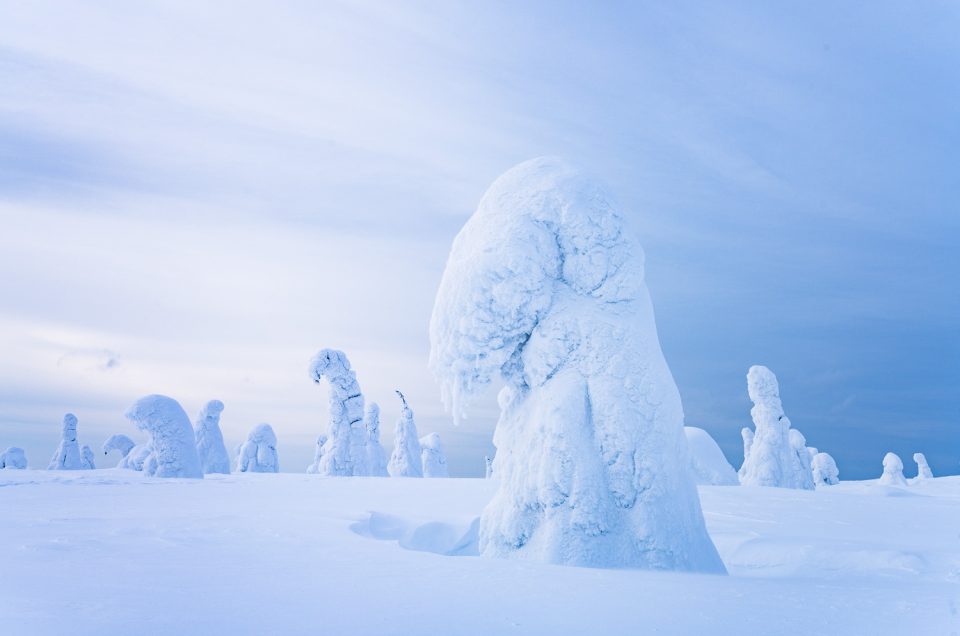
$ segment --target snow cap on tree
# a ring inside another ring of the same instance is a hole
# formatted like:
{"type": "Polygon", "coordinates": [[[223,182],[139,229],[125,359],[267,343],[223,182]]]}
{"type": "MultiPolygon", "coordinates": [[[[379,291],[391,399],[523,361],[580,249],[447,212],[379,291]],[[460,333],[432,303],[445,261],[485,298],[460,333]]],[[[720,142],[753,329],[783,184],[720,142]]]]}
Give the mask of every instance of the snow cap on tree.
{"type": "Polygon", "coordinates": [[[263,423],[254,427],[249,434],[247,440],[240,448],[237,460],[237,472],[252,472],[275,473],[279,472],[279,463],[277,449],[277,438],[270,424],[263,423]]]}
{"type": "Polygon", "coordinates": [[[102,447],[102,451],[106,456],[112,450],[117,450],[120,452],[121,458],[126,457],[136,445],[134,441],[128,436],[120,434],[113,435],[105,441],[102,447]]]}
{"type": "Polygon", "coordinates": [[[402,403],[402,411],[396,425],[394,440],[395,446],[388,464],[388,472],[391,477],[423,477],[421,450],[413,413],[409,407],[403,394],[398,389],[396,392],[402,403]]]}
{"type": "Polygon", "coordinates": [[[204,474],[230,474],[230,460],[223,440],[223,436],[219,425],[220,415],[224,408],[224,404],[218,400],[210,400],[201,410],[194,424],[194,430],[197,451],[204,474]]]}
{"type": "Polygon", "coordinates": [[[18,447],[10,447],[0,454],[0,469],[27,469],[27,459],[24,450],[18,447]]]}
{"type": "Polygon", "coordinates": [[[918,480],[929,479],[933,478],[933,473],[923,453],[918,452],[913,455],[914,462],[917,464],[918,472],[916,479],[918,480]]]}
{"type": "Polygon", "coordinates": [[[423,477],[429,478],[434,477],[449,477],[447,462],[442,446],[439,434],[435,432],[427,435],[419,440],[421,448],[421,460],[423,477]]]}
{"type": "Polygon", "coordinates": [[[309,376],[317,383],[326,378],[330,386],[330,420],[327,445],[318,470],[320,474],[331,476],[367,475],[367,433],[364,423],[364,398],[349,361],[342,351],[331,349],[323,349],[310,361],[309,376]]]}
{"type": "Polygon", "coordinates": [[[822,486],[839,484],[839,470],[832,456],[824,452],[818,452],[813,458],[811,464],[813,480],[817,487],[822,486]]]}
{"type": "Polygon", "coordinates": [[[203,474],[196,450],[194,433],[187,415],[178,402],[170,397],[155,394],[142,397],[130,407],[125,416],[139,428],[149,434],[149,454],[143,459],[143,473],[152,476],[161,477],[202,478],[203,474]]]}
{"type": "Polygon", "coordinates": [[[906,486],[907,484],[903,474],[903,466],[902,461],[896,453],[889,452],[884,456],[883,463],[883,472],[879,480],[879,484],[899,486],[906,486]]]}
{"type": "Polygon", "coordinates": [[[77,435],[78,420],[71,412],[64,415],[60,444],[51,459],[48,470],[77,470],[82,469],[82,463],[77,435]]]}

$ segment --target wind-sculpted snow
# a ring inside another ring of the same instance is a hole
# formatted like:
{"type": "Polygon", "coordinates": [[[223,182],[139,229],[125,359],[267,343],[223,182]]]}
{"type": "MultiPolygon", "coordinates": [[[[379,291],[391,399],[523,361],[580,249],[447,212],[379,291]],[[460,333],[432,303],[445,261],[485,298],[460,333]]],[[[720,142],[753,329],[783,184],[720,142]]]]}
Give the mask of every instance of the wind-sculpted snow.
{"type": "Polygon", "coordinates": [[[61,440],[48,466],[48,470],[78,470],[83,468],[77,434],[78,421],[75,415],[68,413],[64,416],[61,440]]]}
{"type": "Polygon", "coordinates": [[[727,460],[719,446],[709,433],[703,429],[695,427],[685,427],[684,430],[690,452],[691,467],[696,483],[700,485],[739,485],[737,473],[727,460]]]}
{"type": "Polygon", "coordinates": [[[386,452],[380,441],[380,410],[378,404],[371,402],[366,407],[364,418],[364,424],[367,434],[367,443],[366,447],[367,457],[366,465],[370,476],[388,476],[386,452]]]}
{"type": "Polygon", "coordinates": [[[923,453],[918,452],[913,455],[913,458],[917,466],[918,473],[916,477],[917,480],[929,479],[933,478],[933,473],[923,453]]]}
{"type": "Polygon", "coordinates": [[[211,400],[204,407],[199,414],[194,425],[194,432],[196,440],[196,447],[204,474],[230,474],[230,460],[224,444],[222,433],[219,425],[220,415],[224,408],[223,402],[216,400],[211,400]]]}
{"type": "Polygon", "coordinates": [[[398,389],[396,392],[402,403],[401,415],[396,424],[394,439],[395,445],[388,464],[388,472],[391,477],[423,477],[421,453],[422,453],[413,414],[403,394],[398,389]]]}
{"type": "Polygon", "coordinates": [[[120,452],[121,458],[125,458],[132,450],[136,445],[134,441],[128,436],[120,434],[113,435],[105,441],[102,447],[102,451],[106,456],[112,450],[117,450],[120,452]]]}
{"type": "MultiPolygon", "coordinates": [[[[135,402],[126,413],[126,417],[140,429],[148,433],[150,440],[148,444],[149,451],[142,461],[142,471],[147,475],[166,478],[170,477],[203,478],[203,473],[196,450],[195,437],[188,416],[177,401],[169,397],[161,395],[148,395],[135,402]]],[[[131,458],[136,448],[125,459],[135,460],[139,458],[131,458]]]]}
{"type": "Polygon", "coordinates": [[[444,478],[449,476],[446,457],[444,453],[439,434],[435,432],[427,435],[420,439],[423,478],[439,477],[444,478]]]}
{"type": "Polygon", "coordinates": [[[25,452],[22,448],[16,447],[10,447],[0,454],[0,469],[27,469],[27,460],[25,452]]]}
{"type": "Polygon", "coordinates": [[[368,475],[366,447],[368,436],[364,423],[364,398],[348,359],[342,351],[331,349],[323,349],[312,359],[309,369],[310,377],[317,383],[326,378],[330,385],[330,419],[327,446],[324,450],[317,472],[324,475],[335,476],[368,475]]]}
{"type": "Polygon", "coordinates": [[[832,456],[824,452],[820,452],[813,456],[811,463],[812,475],[815,486],[819,486],[836,485],[839,481],[839,470],[832,456]]]}
{"type": "Polygon", "coordinates": [[[604,190],[559,160],[543,157],[518,165],[496,180],[453,243],[431,318],[431,368],[441,385],[442,398],[457,420],[464,415],[470,397],[499,377],[507,384],[500,394],[501,413],[494,439],[497,451],[493,467],[498,490],[481,517],[480,544],[483,555],[525,558],[560,564],[724,572],[724,567],[706,531],[689,464],[680,397],[660,349],[651,302],[644,281],[643,251],[627,231],[604,190]]]}
{"type": "Polygon", "coordinates": [[[85,470],[91,470],[96,468],[95,461],[95,456],[93,451],[90,446],[84,444],[81,448],[81,468],[85,470]]]}
{"type": "Polygon", "coordinates": [[[805,440],[797,434],[791,435],[791,425],[783,410],[779,394],[779,387],[776,376],[765,366],[756,365],[750,368],[747,375],[749,397],[754,404],[751,414],[755,427],[754,435],[747,449],[748,436],[744,433],[745,451],[745,461],[739,472],[741,484],[748,485],[809,489],[814,488],[808,455],[805,449],[805,440]]]}
{"type": "Polygon", "coordinates": [[[880,485],[906,486],[907,482],[903,474],[903,464],[899,456],[889,451],[883,458],[883,472],[879,480],[880,485]]]}
{"type": "Polygon", "coordinates": [[[279,472],[279,463],[277,449],[277,438],[270,424],[263,423],[256,426],[252,429],[245,443],[240,447],[237,459],[237,472],[275,473],[279,472]]]}

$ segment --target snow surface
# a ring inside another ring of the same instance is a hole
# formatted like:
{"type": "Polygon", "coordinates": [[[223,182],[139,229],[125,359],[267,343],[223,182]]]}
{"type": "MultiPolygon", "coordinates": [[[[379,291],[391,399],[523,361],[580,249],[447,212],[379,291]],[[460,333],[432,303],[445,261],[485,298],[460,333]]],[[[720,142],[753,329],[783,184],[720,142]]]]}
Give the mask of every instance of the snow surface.
{"type": "Polygon", "coordinates": [[[0,469],[26,469],[28,465],[25,452],[22,448],[16,447],[10,447],[0,454],[0,469]]]}
{"type": "Polygon", "coordinates": [[[396,424],[394,439],[394,448],[388,464],[388,472],[391,477],[423,477],[422,461],[421,456],[422,452],[419,441],[413,412],[410,408],[403,394],[398,389],[396,392],[402,403],[401,415],[396,424]]]}
{"type": "Polygon", "coordinates": [[[423,478],[444,478],[449,477],[447,462],[443,449],[439,433],[433,432],[420,439],[423,478]]]}
{"type": "Polygon", "coordinates": [[[564,564],[601,566],[619,564],[650,568],[723,572],[723,566],[706,532],[689,465],[680,396],[660,349],[651,301],[644,280],[644,251],[627,230],[604,189],[559,159],[541,157],[516,166],[495,180],[453,243],[432,313],[430,366],[441,385],[442,397],[457,419],[464,415],[470,396],[497,379],[507,384],[500,394],[501,415],[494,436],[497,492],[481,517],[480,543],[483,554],[564,564]]]}
{"type": "Polygon", "coordinates": [[[0,538],[4,574],[0,579],[0,616],[11,633],[35,636],[161,634],[372,634],[395,636],[414,634],[552,636],[561,634],[756,635],[830,635],[943,634],[960,631],[960,544],[957,540],[960,476],[930,479],[908,489],[886,487],[873,482],[848,482],[816,491],[763,488],[699,487],[707,526],[731,576],[726,577],[658,571],[577,568],[477,557],[476,520],[496,489],[496,479],[331,479],[305,474],[213,474],[203,480],[155,479],[132,471],[101,469],[75,472],[0,471],[0,538]]]}
{"type": "Polygon", "coordinates": [[[907,486],[906,480],[903,474],[903,463],[899,456],[889,451],[885,456],[882,463],[883,471],[879,481],[880,484],[895,486],[907,486]]]}
{"type": "Polygon", "coordinates": [[[219,424],[221,414],[225,405],[219,400],[211,400],[201,410],[194,425],[194,432],[196,440],[196,446],[202,469],[205,474],[219,473],[224,474],[230,474],[230,459],[227,452],[219,424]]]}
{"type": "Polygon", "coordinates": [[[684,431],[690,451],[690,459],[691,467],[696,483],[700,485],[739,485],[737,473],[727,460],[719,446],[708,432],[703,429],[695,427],[685,427],[684,431]]]}
{"type": "Polygon", "coordinates": [[[195,437],[188,416],[177,401],[169,397],[161,395],[149,395],[139,399],[126,411],[126,417],[140,429],[150,434],[149,453],[142,461],[142,470],[145,474],[158,477],[170,477],[203,478],[203,473],[196,450],[195,437]]]}
{"type": "Polygon", "coordinates": [[[277,450],[277,438],[270,424],[263,423],[254,427],[249,434],[247,439],[240,447],[237,458],[237,472],[275,473],[279,472],[279,462],[277,450]]]}
{"type": "Polygon", "coordinates": [[[79,470],[83,468],[77,436],[78,419],[71,413],[66,413],[63,419],[61,440],[48,466],[48,470],[79,470]]]}

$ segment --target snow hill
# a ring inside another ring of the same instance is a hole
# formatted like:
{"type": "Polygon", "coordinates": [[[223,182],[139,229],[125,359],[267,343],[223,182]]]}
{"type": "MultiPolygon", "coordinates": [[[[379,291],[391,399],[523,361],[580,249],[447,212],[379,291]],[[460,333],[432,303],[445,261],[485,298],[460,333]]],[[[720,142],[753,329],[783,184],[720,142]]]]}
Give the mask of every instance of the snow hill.
{"type": "Polygon", "coordinates": [[[349,634],[353,635],[468,634],[740,634],[947,634],[960,630],[960,544],[957,540],[960,477],[931,478],[909,487],[882,486],[875,482],[848,482],[815,491],[776,488],[700,486],[706,524],[731,576],[569,567],[477,557],[476,520],[496,489],[496,479],[418,479],[332,478],[303,474],[212,474],[203,479],[157,479],[117,468],[81,471],[0,470],[0,565],[0,616],[4,634],[42,635],[185,634],[349,634]]]}

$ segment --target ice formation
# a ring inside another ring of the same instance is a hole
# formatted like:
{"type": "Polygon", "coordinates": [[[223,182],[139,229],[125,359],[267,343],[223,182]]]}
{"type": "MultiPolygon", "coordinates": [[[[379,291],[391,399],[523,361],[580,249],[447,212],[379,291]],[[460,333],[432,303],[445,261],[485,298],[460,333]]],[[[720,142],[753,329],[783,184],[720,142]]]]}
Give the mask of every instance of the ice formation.
{"type": "Polygon", "coordinates": [[[806,444],[806,439],[798,429],[789,429],[788,434],[791,447],[794,451],[801,468],[801,489],[813,489],[815,486],[813,479],[811,465],[812,457],[806,444]]]}
{"type": "Polygon", "coordinates": [[[923,453],[918,452],[913,455],[913,458],[917,465],[918,471],[916,479],[920,480],[933,478],[933,474],[923,453]]]}
{"type": "MultiPolygon", "coordinates": [[[[158,477],[203,478],[203,473],[196,449],[194,433],[187,415],[178,402],[172,398],[161,395],[148,395],[135,402],[125,414],[139,429],[148,433],[150,440],[148,444],[149,450],[142,462],[142,469],[145,474],[158,477]]],[[[135,447],[125,459],[131,459],[135,447]]]]}
{"type": "Polygon", "coordinates": [[[23,449],[18,447],[10,447],[0,454],[0,469],[27,469],[27,461],[25,453],[23,449]]]}
{"type": "MultiPolygon", "coordinates": [[[[803,450],[804,461],[794,444],[803,438],[790,435],[790,421],[784,413],[779,394],[779,386],[775,375],[767,367],[757,365],[750,368],[747,375],[749,397],[754,404],[751,414],[755,427],[753,438],[745,453],[746,457],[739,473],[741,483],[745,485],[768,486],[803,489],[814,488],[809,463],[809,456],[803,450]]],[[[745,446],[749,436],[744,435],[745,446]]]]}
{"type": "Polygon", "coordinates": [[[447,462],[442,446],[439,434],[435,432],[427,435],[420,439],[422,473],[424,478],[439,477],[449,477],[447,462]]]}
{"type": "Polygon", "coordinates": [[[490,479],[493,474],[492,463],[492,459],[488,456],[484,456],[485,464],[485,478],[490,479]]]}
{"type": "Polygon", "coordinates": [[[403,394],[398,389],[396,392],[402,401],[402,413],[396,424],[394,441],[395,445],[388,464],[388,472],[391,477],[423,477],[421,457],[421,450],[413,413],[409,407],[403,394]]]}
{"type": "Polygon", "coordinates": [[[376,403],[370,402],[365,409],[364,423],[368,438],[366,447],[367,457],[366,466],[369,476],[387,476],[387,458],[385,450],[380,441],[380,409],[376,403]]]}
{"type": "Polygon", "coordinates": [[[811,463],[812,471],[812,476],[815,486],[834,485],[839,483],[839,470],[832,456],[824,452],[819,452],[813,458],[811,463]]]}
{"type": "Polygon", "coordinates": [[[112,450],[117,450],[121,453],[121,458],[125,458],[136,445],[134,441],[126,435],[120,434],[113,435],[105,441],[102,447],[102,451],[106,456],[112,450]]]}
{"type": "Polygon", "coordinates": [[[706,485],[738,485],[739,481],[735,470],[728,462],[719,446],[708,432],[703,429],[695,427],[685,427],[684,430],[688,444],[692,473],[697,484],[706,485]]]}
{"type": "Polygon", "coordinates": [[[224,444],[222,433],[219,425],[220,415],[224,408],[223,402],[216,400],[211,400],[201,410],[194,425],[194,430],[197,451],[204,474],[210,474],[214,473],[225,474],[230,474],[230,460],[224,444]]]}
{"type": "Polygon", "coordinates": [[[309,369],[310,377],[317,383],[326,378],[330,385],[330,422],[328,432],[328,441],[318,470],[320,474],[335,476],[368,475],[366,442],[368,437],[364,422],[364,399],[354,372],[345,354],[341,350],[323,349],[312,359],[309,369]]]}
{"type": "Polygon", "coordinates": [[[604,190],[558,159],[540,158],[518,165],[497,179],[454,241],[436,299],[430,326],[430,366],[441,384],[443,400],[459,421],[470,397],[497,378],[507,384],[500,394],[501,415],[495,431],[497,492],[482,514],[479,534],[480,552],[487,556],[522,558],[568,565],[688,570],[720,573],[726,571],[706,530],[689,464],[680,396],[660,349],[651,301],[645,284],[642,248],[626,229],[604,190]]]}
{"type": "Polygon", "coordinates": [[[237,472],[251,472],[274,473],[279,472],[279,464],[276,446],[278,441],[270,424],[263,423],[256,426],[252,429],[246,441],[240,448],[237,460],[237,472]]]}
{"type": "Polygon", "coordinates": [[[879,484],[899,486],[906,486],[907,484],[903,474],[903,465],[899,456],[892,452],[888,452],[883,459],[883,472],[879,480],[879,484]]]}
{"type": "Polygon", "coordinates": [[[96,468],[95,463],[95,456],[93,451],[90,446],[84,444],[81,448],[81,468],[87,470],[91,470],[96,468]]]}
{"type": "MultiPolygon", "coordinates": [[[[306,472],[309,474],[315,474],[319,473],[320,467],[322,460],[326,443],[327,443],[328,439],[327,435],[320,435],[317,439],[316,444],[314,461],[307,467],[306,472]]],[[[237,453],[239,456],[240,451],[238,447],[237,453]]]]}
{"type": "Polygon", "coordinates": [[[80,453],[80,447],[77,438],[77,419],[75,415],[68,413],[63,417],[63,424],[61,441],[48,466],[48,470],[77,470],[82,469],[82,461],[80,453]]]}

